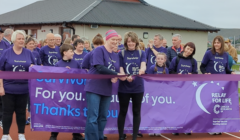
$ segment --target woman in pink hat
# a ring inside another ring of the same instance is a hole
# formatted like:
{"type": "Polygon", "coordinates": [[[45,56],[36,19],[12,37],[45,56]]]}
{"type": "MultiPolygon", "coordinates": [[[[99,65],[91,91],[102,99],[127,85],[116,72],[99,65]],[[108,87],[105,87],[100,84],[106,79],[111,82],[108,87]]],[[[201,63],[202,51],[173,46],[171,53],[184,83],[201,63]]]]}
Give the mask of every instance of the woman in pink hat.
{"type": "MultiPolygon", "coordinates": [[[[87,109],[88,107],[87,115],[87,119],[85,131],[85,140],[103,140],[104,138],[103,132],[106,124],[107,120],[108,111],[111,99],[112,91],[112,83],[116,83],[118,80],[118,78],[114,78],[110,79],[88,79],[85,87],[87,102],[87,109]]],[[[90,58],[91,65],[89,70],[89,74],[96,74],[119,75],[123,75],[119,73],[120,69],[119,58],[117,54],[113,52],[113,48],[117,45],[118,39],[118,35],[116,31],[114,30],[110,30],[106,32],[106,42],[104,46],[101,46],[97,47],[91,55],[91,60],[90,58]]],[[[126,80],[126,77],[122,77],[124,78],[119,78],[122,80],[126,80]]]]}

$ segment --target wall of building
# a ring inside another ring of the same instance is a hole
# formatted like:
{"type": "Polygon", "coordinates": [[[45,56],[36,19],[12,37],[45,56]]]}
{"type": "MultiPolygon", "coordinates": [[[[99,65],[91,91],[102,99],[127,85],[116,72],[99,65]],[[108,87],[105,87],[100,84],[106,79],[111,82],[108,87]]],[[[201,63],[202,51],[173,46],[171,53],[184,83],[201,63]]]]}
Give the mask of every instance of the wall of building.
{"type": "Polygon", "coordinates": [[[207,48],[208,34],[207,32],[202,32],[178,30],[173,30],[161,29],[163,30],[158,29],[138,28],[114,27],[106,26],[102,26],[97,29],[91,29],[90,26],[86,25],[75,25],[76,33],[78,36],[79,34],[81,38],[83,37],[87,38],[91,41],[96,34],[99,33],[103,35],[103,37],[104,37],[107,30],[112,29],[116,30],[123,38],[124,36],[124,34],[129,31],[132,31],[137,33],[139,37],[140,38],[144,40],[145,45],[147,44],[149,39],[153,39],[155,34],[160,34],[165,38],[166,38],[168,42],[168,46],[171,46],[172,44],[171,42],[172,34],[181,34],[182,36],[182,43],[193,42],[195,43],[196,47],[196,52],[195,56],[194,56],[197,61],[201,61],[205,52],[207,48]],[[143,39],[143,33],[144,32],[148,32],[149,36],[149,38],[147,39],[143,39]]]}
{"type": "Polygon", "coordinates": [[[50,33],[50,29],[53,29],[53,33],[55,34],[59,34],[60,32],[59,27],[61,26],[43,26],[42,25],[41,30],[37,30],[37,38],[38,40],[45,39],[47,34],[50,33]]]}

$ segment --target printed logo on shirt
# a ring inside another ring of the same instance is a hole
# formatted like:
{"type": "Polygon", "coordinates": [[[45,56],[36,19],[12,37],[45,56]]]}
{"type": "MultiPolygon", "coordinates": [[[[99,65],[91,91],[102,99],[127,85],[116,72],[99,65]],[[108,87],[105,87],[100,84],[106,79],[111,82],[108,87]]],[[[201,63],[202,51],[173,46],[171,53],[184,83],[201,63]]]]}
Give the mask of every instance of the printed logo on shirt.
{"type": "Polygon", "coordinates": [[[126,63],[126,72],[129,74],[137,75],[139,72],[139,67],[136,63],[132,62],[133,63],[126,63]],[[131,72],[132,72],[132,73],[131,74],[131,72]]]}
{"type": "Polygon", "coordinates": [[[181,64],[181,67],[185,67],[190,68],[192,67],[188,65],[185,65],[181,64]]]}
{"type": "Polygon", "coordinates": [[[21,65],[12,65],[13,69],[13,72],[25,72],[25,67],[21,65]]]}
{"type": "Polygon", "coordinates": [[[0,48],[1,51],[4,49],[0,48]]]}
{"type": "Polygon", "coordinates": [[[79,61],[83,60],[83,58],[75,58],[75,61],[79,61]]]}
{"type": "Polygon", "coordinates": [[[108,69],[113,70],[111,71],[116,71],[116,69],[114,65],[110,62],[108,62],[108,69]]]}
{"type": "Polygon", "coordinates": [[[221,57],[215,57],[215,59],[219,59],[223,60],[225,58],[221,57]]]}
{"type": "Polygon", "coordinates": [[[49,52],[49,54],[54,54],[52,53],[57,54],[58,54],[58,52],[49,52]]]}
{"type": "Polygon", "coordinates": [[[182,74],[186,74],[191,73],[186,69],[179,69],[179,73],[182,74]]]}
{"type": "Polygon", "coordinates": [[[155,55],[151,55],[151,56],[150,60],[151,64],[155,64],[156,62],[155,58],[156,56],[155,55]]]}
{"type": "Polygon", "coordinates": [[[114,63],[116,63],[116,61],[112,60],[109,56],[109,60],[114,63]]]}
{"type": "Polygon", "coordinates": [[[26,63],[26,61],[16,60],[13,61],[16,63],[26,63]]]}
{"type": "Polygon", "coordinates": [[[162,74],[164,72],[162,71],[157,71],[157,74],[162,74]]]}
{"type": "Polygon", "coordinates": [[[217,72],[224,72],[225,68],[222,62],[220,61],[214,61],[214,70],[217,72]]]}
{"type": "Polygon", "coordinates": [[[127,60],[135,60],[139,59],[139,57],[127,57],[127,60]]]}
{"type": "Polygon", "coordinates": [[[58,58],[56,56],[52,56],[48,55],[48,62],[50,65],[54,65],[58,62],[58,58]]]}

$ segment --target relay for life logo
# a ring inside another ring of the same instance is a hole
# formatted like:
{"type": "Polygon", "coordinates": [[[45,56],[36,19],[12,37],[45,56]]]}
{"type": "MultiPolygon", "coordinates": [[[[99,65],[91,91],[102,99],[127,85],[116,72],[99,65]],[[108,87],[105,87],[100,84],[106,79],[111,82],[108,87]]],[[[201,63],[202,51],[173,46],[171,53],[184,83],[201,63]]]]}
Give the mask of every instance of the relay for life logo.
{"type": "Polygon", "coordinates": [[[204,83],[199,85],[197,82],[193,81],[192,85],[196,88],[197,88],[196,93],[196,101],[200,109],[204,111],[205,113],[210,114],[214,113],[217,114],[222,113],[225,111],[231,111],[232,109],[230,105],[232,105],[232,101],[231,98],[228,98],[226,93],[225,88],[224,86],[221,86],[221,82],[216,82],[212,81],[209,83],[204,83]],[[207,110],[204,105],[202,99],[201,101],[201,96],[211,96],[212,100],[212,102],[210,103],[214,104],[212,110],[207,110]],[[216,91],[217,88],[219,88],[218,92],[217,92],[211,91],[211,89],[215,89],[215,91],[216,91]],[[205,89],[206,89],[204,92],[202,91],[205,89]],[[219,92],[220,91],[222,92],[219,92]]]}

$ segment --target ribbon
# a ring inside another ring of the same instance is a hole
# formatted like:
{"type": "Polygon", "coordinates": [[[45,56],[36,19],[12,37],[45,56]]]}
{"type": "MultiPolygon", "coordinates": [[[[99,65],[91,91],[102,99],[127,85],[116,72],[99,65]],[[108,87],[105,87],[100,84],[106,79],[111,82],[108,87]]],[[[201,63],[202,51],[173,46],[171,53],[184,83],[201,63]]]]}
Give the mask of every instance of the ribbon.
{"type": "MultiPolygon", "coordinates": [[[[17,72],[1,71],[0,74],[0,79],[108,79],[118,77],[122,77],[124,76],[112,75],[90,74],[76,74],[70,73],[72,74],[65,73],[67,74],[59,73],[55,73],[27,72],[17,72]]],[[[167,81],[240,81],[240,75],[236,74],[235,75],[225,74],[210,74],[212,75],[206,74],[208,75],[202,74],[183,75],[175,74],[163,74],[159,75],[149,74],[145,74],[140,76],[138,75],[133,75],[134,79],[137,76],[141,77],[148,80],[167,81]]],[[[41,67],[39,66],[32,66],[35,67],[41,67]]]]}

